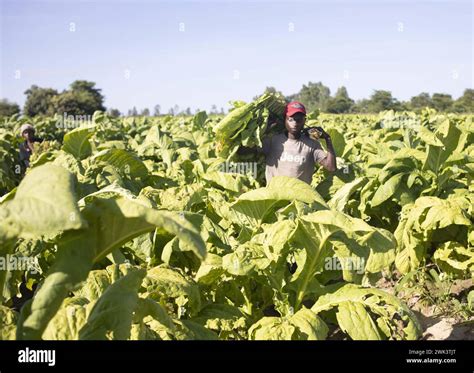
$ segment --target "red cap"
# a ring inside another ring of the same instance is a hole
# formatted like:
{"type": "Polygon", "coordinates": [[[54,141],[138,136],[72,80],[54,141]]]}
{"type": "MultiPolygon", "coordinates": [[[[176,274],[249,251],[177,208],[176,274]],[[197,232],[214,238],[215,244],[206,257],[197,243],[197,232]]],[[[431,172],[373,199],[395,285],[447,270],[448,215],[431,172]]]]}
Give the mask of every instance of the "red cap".
{"type": "Polygon", "coordinates": [[[291,116],[297,113],[302,113],[306,115],[306,110],[304,106],[301,102],[295,101],[291,101],[293,102],[288,103],[286,107],[285,114],[287,116],[291,116]]]}

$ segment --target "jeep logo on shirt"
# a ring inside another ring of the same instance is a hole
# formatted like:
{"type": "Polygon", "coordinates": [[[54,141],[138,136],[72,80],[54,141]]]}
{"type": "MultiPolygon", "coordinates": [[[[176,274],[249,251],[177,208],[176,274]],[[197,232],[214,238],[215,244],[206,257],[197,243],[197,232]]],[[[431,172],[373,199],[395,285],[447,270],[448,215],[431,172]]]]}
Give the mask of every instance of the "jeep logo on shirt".
{"type": "Polygon", "coordinates": [[[280,161],[287,162],[292,162],[302,164],[306,161],[306,157],[305,156],[297,155],[293,155],[286,152],[283,152],[281,158],[280,156],[280,161]]]}

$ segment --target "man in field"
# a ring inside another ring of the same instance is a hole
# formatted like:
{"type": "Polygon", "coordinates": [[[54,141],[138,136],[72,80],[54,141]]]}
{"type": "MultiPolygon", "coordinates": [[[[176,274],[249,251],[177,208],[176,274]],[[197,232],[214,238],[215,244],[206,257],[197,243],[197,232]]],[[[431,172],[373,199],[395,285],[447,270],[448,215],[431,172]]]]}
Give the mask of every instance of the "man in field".
{"type": "MultiPolygon", "coordinates": [[[[266,158],[266,171],[265,173],[267,185],[274,176],[285,176],[294,177],[311,184],[312,177],[315,171],[315,165],[319,164],[329,171],[334,172],[336,169],[336,155],[330,137],[322,128],[318,127],[319,137],[325,140],[328,152],[323,150],[318,140],[311,139],[307,132],[303,131],[306,119],[306,110],[303,104],[296,101],[287,104],[285,112],[285,132],[264,139],[262,148],[256,149],[258,153],[263,153],[266,158]]],[[[240,155],[248,153],[253,150],[246,148],[239,150],[240,155]]],[[[274,124],[267,125],[267,131],[272,128],[274,124]]]]}
{"type": "Polygon", "coordinates": [[[34,127],[30,124],[23,124],[20,129],[20,135],[26,140],[20,144],[19,149],[19,153],[20,163],[24,169],[29,168],[29,160],[34,150],[34,142],[41,141],[35,137],[35,131],[34,127]]]}

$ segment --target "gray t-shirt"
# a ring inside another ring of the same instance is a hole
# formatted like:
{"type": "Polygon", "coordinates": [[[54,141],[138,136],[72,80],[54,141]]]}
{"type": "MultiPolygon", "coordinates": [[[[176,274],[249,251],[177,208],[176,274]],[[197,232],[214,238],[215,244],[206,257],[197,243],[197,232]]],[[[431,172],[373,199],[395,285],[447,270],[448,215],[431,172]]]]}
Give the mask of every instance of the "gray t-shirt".
{"type": "Polygon", "coordinates": [[[314,140],[303,134],[297,140],[288,138],[285,132],[263,139],[261,151],[266,156],[266,180],[268,184],[273,176],[285,176],[294,177],[311,184],[312,177],[315,170],[315,164],[320,163],[327,155],[318,141],[314,140]]]}

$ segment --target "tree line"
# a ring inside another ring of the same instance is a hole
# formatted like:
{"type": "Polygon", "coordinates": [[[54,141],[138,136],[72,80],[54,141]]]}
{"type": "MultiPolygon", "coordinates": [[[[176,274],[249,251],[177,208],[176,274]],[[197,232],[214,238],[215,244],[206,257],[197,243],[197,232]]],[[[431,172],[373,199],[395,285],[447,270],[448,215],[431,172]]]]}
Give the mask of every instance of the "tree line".
{"type": "MultiPolygon", "coordinates": [[[[384,90],[374,90],[370,97],[356,101],[350,98],[347,89],[343,86],[337,89],[336,93],[332,97],[329,88],[320,82],[316,83],[310,82],[306,85],[304,85],[298,93],[292,95],[286,96],[286,101],[291,101],[296,100],[304,103],[308,111],[318,110],[329,113],[377,113],[385,110],[406,111],[413,111],[418,112],[427,107],[435,109],[440,112],[474,113],[474,89],[465,89],[462,96],[457,99],[453,99],[451,95],[444,93],[435,93],[431,95],[427,92],[423,92],[413,97],[407,101],[400,101],[394,97],[390,91],[384,90]]],[[[267,87],[266,92],[277,92],[274,87],[267,87]]]]}
{"type": "MultiPolygon", "coordinates": [[[[329,113],[377,113],[381,111],[392,109],[398,111],[408,110],[418,112],[427,107],[435,109],[441,112],[474,113],[474,89],[466,89],[461,97],[454,99],[451,95],[444,93],[429,93],[423,92],[406,101],[400,101],[393,97],[391,92],[386,90],[374,90],[369,98],[354,101],[349,95],[347,89],[343,86],[337,89],[334,95],[331,95],[330,89],[321,82],[310,82],[303,85],[299,92],[284,97],[288,102],[295,100],[303,102],[306,106],[308,111],[318,110],[329,113]]],[[[53,115],[57,113],[66,113],[70,115],[92,115],[96,110],[105,111],[104,97],[93,81],[77,80],[72,83],[69,88],[60,92],[51,88],[44,88],[34,85],[25,91],[26,99],[23,109],[17,104],[4,99],[0,100],[0,116],[10,116],[22,112],[22,114],[31,117],[38,115],[53,115]]],[[[177,104],[169,109],[167,113],[162,113],[160,104],[153,107],[153,115],[158,116],[163,114],[178,115],[192,115],[192,110],[188,107],[182,111],[177,104]]],[[[140,111],[135,106],[126,113],[129,116],[148,116],[152,115],[148,107],[140,111]]],[[[107,112],[112,116],[118,117],[123,114],[117,109],[109,108],[107,112]]],[[[216,105],[212,105],[210,114],[224,114],[224,108],[218,110],[216,105]]],[[[266,87],[265,92],[281,93],[273,87],[266,87]]]]}

